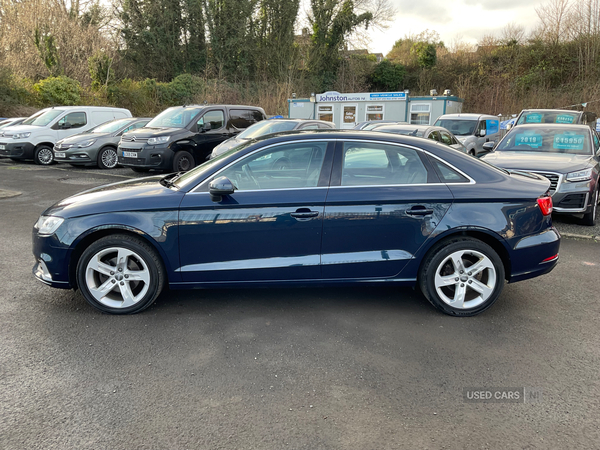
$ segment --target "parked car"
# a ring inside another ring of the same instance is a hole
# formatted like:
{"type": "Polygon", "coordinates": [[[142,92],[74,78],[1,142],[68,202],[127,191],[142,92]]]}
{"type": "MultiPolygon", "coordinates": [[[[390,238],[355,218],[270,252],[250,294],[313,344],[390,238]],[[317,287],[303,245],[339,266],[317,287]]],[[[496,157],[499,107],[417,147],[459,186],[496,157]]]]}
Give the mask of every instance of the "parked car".
{"type": "Polygon", "coordinates": [[[223,142],[215,147],[208,158],[213,158],[229,150],[230,149],[255,138],[269,134],[286,131],[299,130],[324,129],[336,129],[335,123],[321,120],[307,119],[282,119],[271,119],[257,123],[249,127],[244,131],[237,135],[223,142]]]}
{"type": "Polygon", "coordinates": [[[122,136],[118,149],[119,164],[131,168],[135,171],[148,171],[152,169],[171,172],[187,171],[206,160],[215,146],[232,137],[250,126],[267,118],[263,109],[258,107],[237,105],[188,105],[169,108],[150,121],[142,130],[126,133],[122,136]]]}
{"type": "Polygon", "coordinates": [[[528,173],[509,173],[433,141],[406,136],[371,132],[335,131],[291,132],[257,138],[186,173],[153,176],[97,187],[63,200],[48,208],[37,221],[33,231],[34,274],[37,279],[55,288],[78,288],[91,305],[110,314],[136,313],[151,305],[165,285],[173,289],[211,287],[386,284],[396,286],[419,286],[429,301],[442,312],[458,316],[472,316],[490,307],[499,296],[505,283],[528,279],[550,272],[558,261],[560,237],[551,222],[552,200],[547,194],[550,184],[546,178],[528,173]],[[283,169],[275,164],[283,153],[293,164],[283,169]]]}
{"type": "Polygon", "coordinates": [[[547,109],[523,109],[516,119],[516,126],[524,124],[545,124],[549,123],[566,124],[585,124],[595,129],[596,125],[596,114],[592,112],[577,111],[569,110],[547,109]]]}
{"type": "Polygon", "coordinates": [[[60,106],[45,109],[29,117],[19,125],[8,127],[0,131],[0,156],[8,157],[14,160],[34,160],[36,164],[48,165],[54,162],[53,148],[56,142],[72,135],[85,131],[110,120],[131,117],[130,110],[119,108],[87,106],[60,106]]]}
{"type": "Polygon", "coordinates": [[[413,136],[433,140],[447,145],[455,149],[464,153],[468,153],[463,144],[451,133],[445,128],[436,126],[416,125],[407,125],[384,125],[376,127],[372,131],[413,136]]]}
{"type": "Polygon", "coordinates": [[[0,130],[1,130],[10,126],[18,125],[22,123],[26,118],[22,117],[17,117],[15,118],[10,118],[4,119],[0,121],[0,130]]]}
{"type": "Polygon", "coordinates": [[[500,122],[498,117],[492,115],[474,114],[464,114],[446,114],[439,117],[436,121],[435,125],[445,128],[454,134],[459,141],[465,146],[467,152],[475,157],[487,152],[483,149],[483,144],[492,141],[497,142],[500,137],[500,122]]]}
{"type": "Polygon", "coordinates": [[[533,124],[515,126],[498,144],[492,153],[482,157],[485,161],[506,169],[528,171],[544,176],[550,180],[555,213],[581,215],[583,223],[587,225],[594,225],[596,221],[597,205],[599,200],[600,144],[597,134],[585,125],[533,124]]]}
{"type": "Polygon", "coordinates": [[[57,163],[68,163],[74,166],[97,166],[103,169],[111,169],[116,167],[118,162],[117,151],[117,147],[122,134],[126,132],[136,130],[146,125],[152,119],[148,118],[127,118],[125,119],[116,119],[105,123],[91,129],[86,132],[69,137],[58,141],[54,147],[54,158],[57,163]]]}
{"type": "Polygon", "coordinates": [[[382,125],[401,124],[407,124],[407,122],[398,121],[392,120],[374,120],[370,121],[360,122],[352,128],[356,130],[361,130],[368,131],[382,125]]]}

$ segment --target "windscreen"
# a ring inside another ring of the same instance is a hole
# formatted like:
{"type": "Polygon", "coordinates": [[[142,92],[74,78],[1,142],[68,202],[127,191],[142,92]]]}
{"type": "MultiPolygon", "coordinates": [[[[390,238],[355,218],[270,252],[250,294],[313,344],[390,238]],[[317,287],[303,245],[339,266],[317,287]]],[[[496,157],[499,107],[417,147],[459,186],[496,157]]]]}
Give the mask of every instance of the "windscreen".
{"type": "Polygon", "coordinates": [[[544,127],[524,129],[520,127],[515,127],[500,143],[494,151],[515,151],[576,154],[581,155],[588,155],[592,154],[592,148],[590,140],[590,134],[588,130],[578,127],[572,130],[566,129],[571,127],[551,128],[544,128],[544,127]]]}
{"type": "Polygon", "coordinates": [[[22,125],[46,126],[51,122],[65,111],[51,109],[39,114],[34,115],[22,122],[22,125]]]}
{"type": "Polygon", "coordinates": [[[445,128],[449,131],[456,136],[470,136],[474,135],[478,122],[477,120],[467,120],[445,119],[440,120],[436,121],[435,125],[445,128]]]}
{"type": "Polygon", "coordinates": [[[130,123],[132,119],[116,119],[118,120],[113,120],[102,124],[88,131],[88,133],[111,133],[116,131],[130,123]]]}
{"type": "Polygon", "coordinates": [[[238,138],[245,139],[251,139],[268,134],[280,132],[293,130],[297,124],[296,122],[286,121],[272,121],[266,120],[253,125],[248,128],[237,136],[238,138]]]}
{"type": "Polygon", "coordinates": [[[172,128],[185,128],[190,122],[203,108],[185,108],[177,107],[175,108],[170,108],[162,112],[148,123],[145,127],[172,128]]]}
{"type": "Polygon", "coordinates": [[[562,111],[532,111],[528,112],[524,112],[518,119],[517,125],[532,123],[548,123],[571,124],[577,123],[580,113],[576,112],[571,113],[562,111]]]}

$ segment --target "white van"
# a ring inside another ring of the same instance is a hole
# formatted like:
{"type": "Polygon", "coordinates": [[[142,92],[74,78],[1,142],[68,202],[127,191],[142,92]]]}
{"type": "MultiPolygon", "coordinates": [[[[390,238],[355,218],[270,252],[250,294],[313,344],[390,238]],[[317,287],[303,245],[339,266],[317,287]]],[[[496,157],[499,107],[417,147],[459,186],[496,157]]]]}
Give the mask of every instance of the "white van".
{"type": "Polygon", "coordinates": [[[26,119],[20,125],[8,127],[0,130],[0,157],[8,157],[14,160],[33,160],[38,164],[46,165],[51,164],[54,160],[53,146],[59,140],[85,131],[110,120],[132,117],[131,112],[127,109],[108,107],[82,106],[58,106],[44,109],[26,119]]]}
{"type": "Polygon", "coordinates": [[[443,127],[450,131],[466,147],[467,153],[476,156],[482,153],[488,153],[483,148],[484,143],[492,141],[497,142],[500,137],[499,118],[493,115],[473,114],[464,114],[448,114],[440,116],[434,125],[443,127]]]}

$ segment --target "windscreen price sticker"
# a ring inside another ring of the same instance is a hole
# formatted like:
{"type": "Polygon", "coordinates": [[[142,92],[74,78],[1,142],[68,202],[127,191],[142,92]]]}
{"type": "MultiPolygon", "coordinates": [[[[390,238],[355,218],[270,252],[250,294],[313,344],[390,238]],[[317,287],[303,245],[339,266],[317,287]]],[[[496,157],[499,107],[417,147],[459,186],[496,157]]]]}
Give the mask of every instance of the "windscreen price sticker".
{"type": "Polygon", "coordinates": [[[542,140],[542,136],[537,134],[518,134],[515,139],[515,145],[517,146],[522,145],[526,145],[533,148],[537,148],[541,146],[543,142],[542,140]]]}
{"type": "Polygon", "coordinates": [[[583,135],[572,135],[563,134],[559,135],[555,135],[554,140],[554,149],[575,150],[583,150],[584,143],[585,139],[583,135]]]}

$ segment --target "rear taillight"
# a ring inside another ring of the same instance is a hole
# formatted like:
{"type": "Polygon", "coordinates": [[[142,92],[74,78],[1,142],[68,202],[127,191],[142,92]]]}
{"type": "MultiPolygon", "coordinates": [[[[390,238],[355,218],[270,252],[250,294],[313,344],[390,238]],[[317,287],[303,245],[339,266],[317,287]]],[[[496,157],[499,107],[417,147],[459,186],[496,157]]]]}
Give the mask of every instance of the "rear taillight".
{"type": "Polygon", "coordinates": [[[553,210],[553,206],[552,197],[548,196],[544,196],[546,197],[541,197],[537,199],[537,202],[539,207],[541,211],[544,216],[547,216],[551,214],[553,210]]]}

